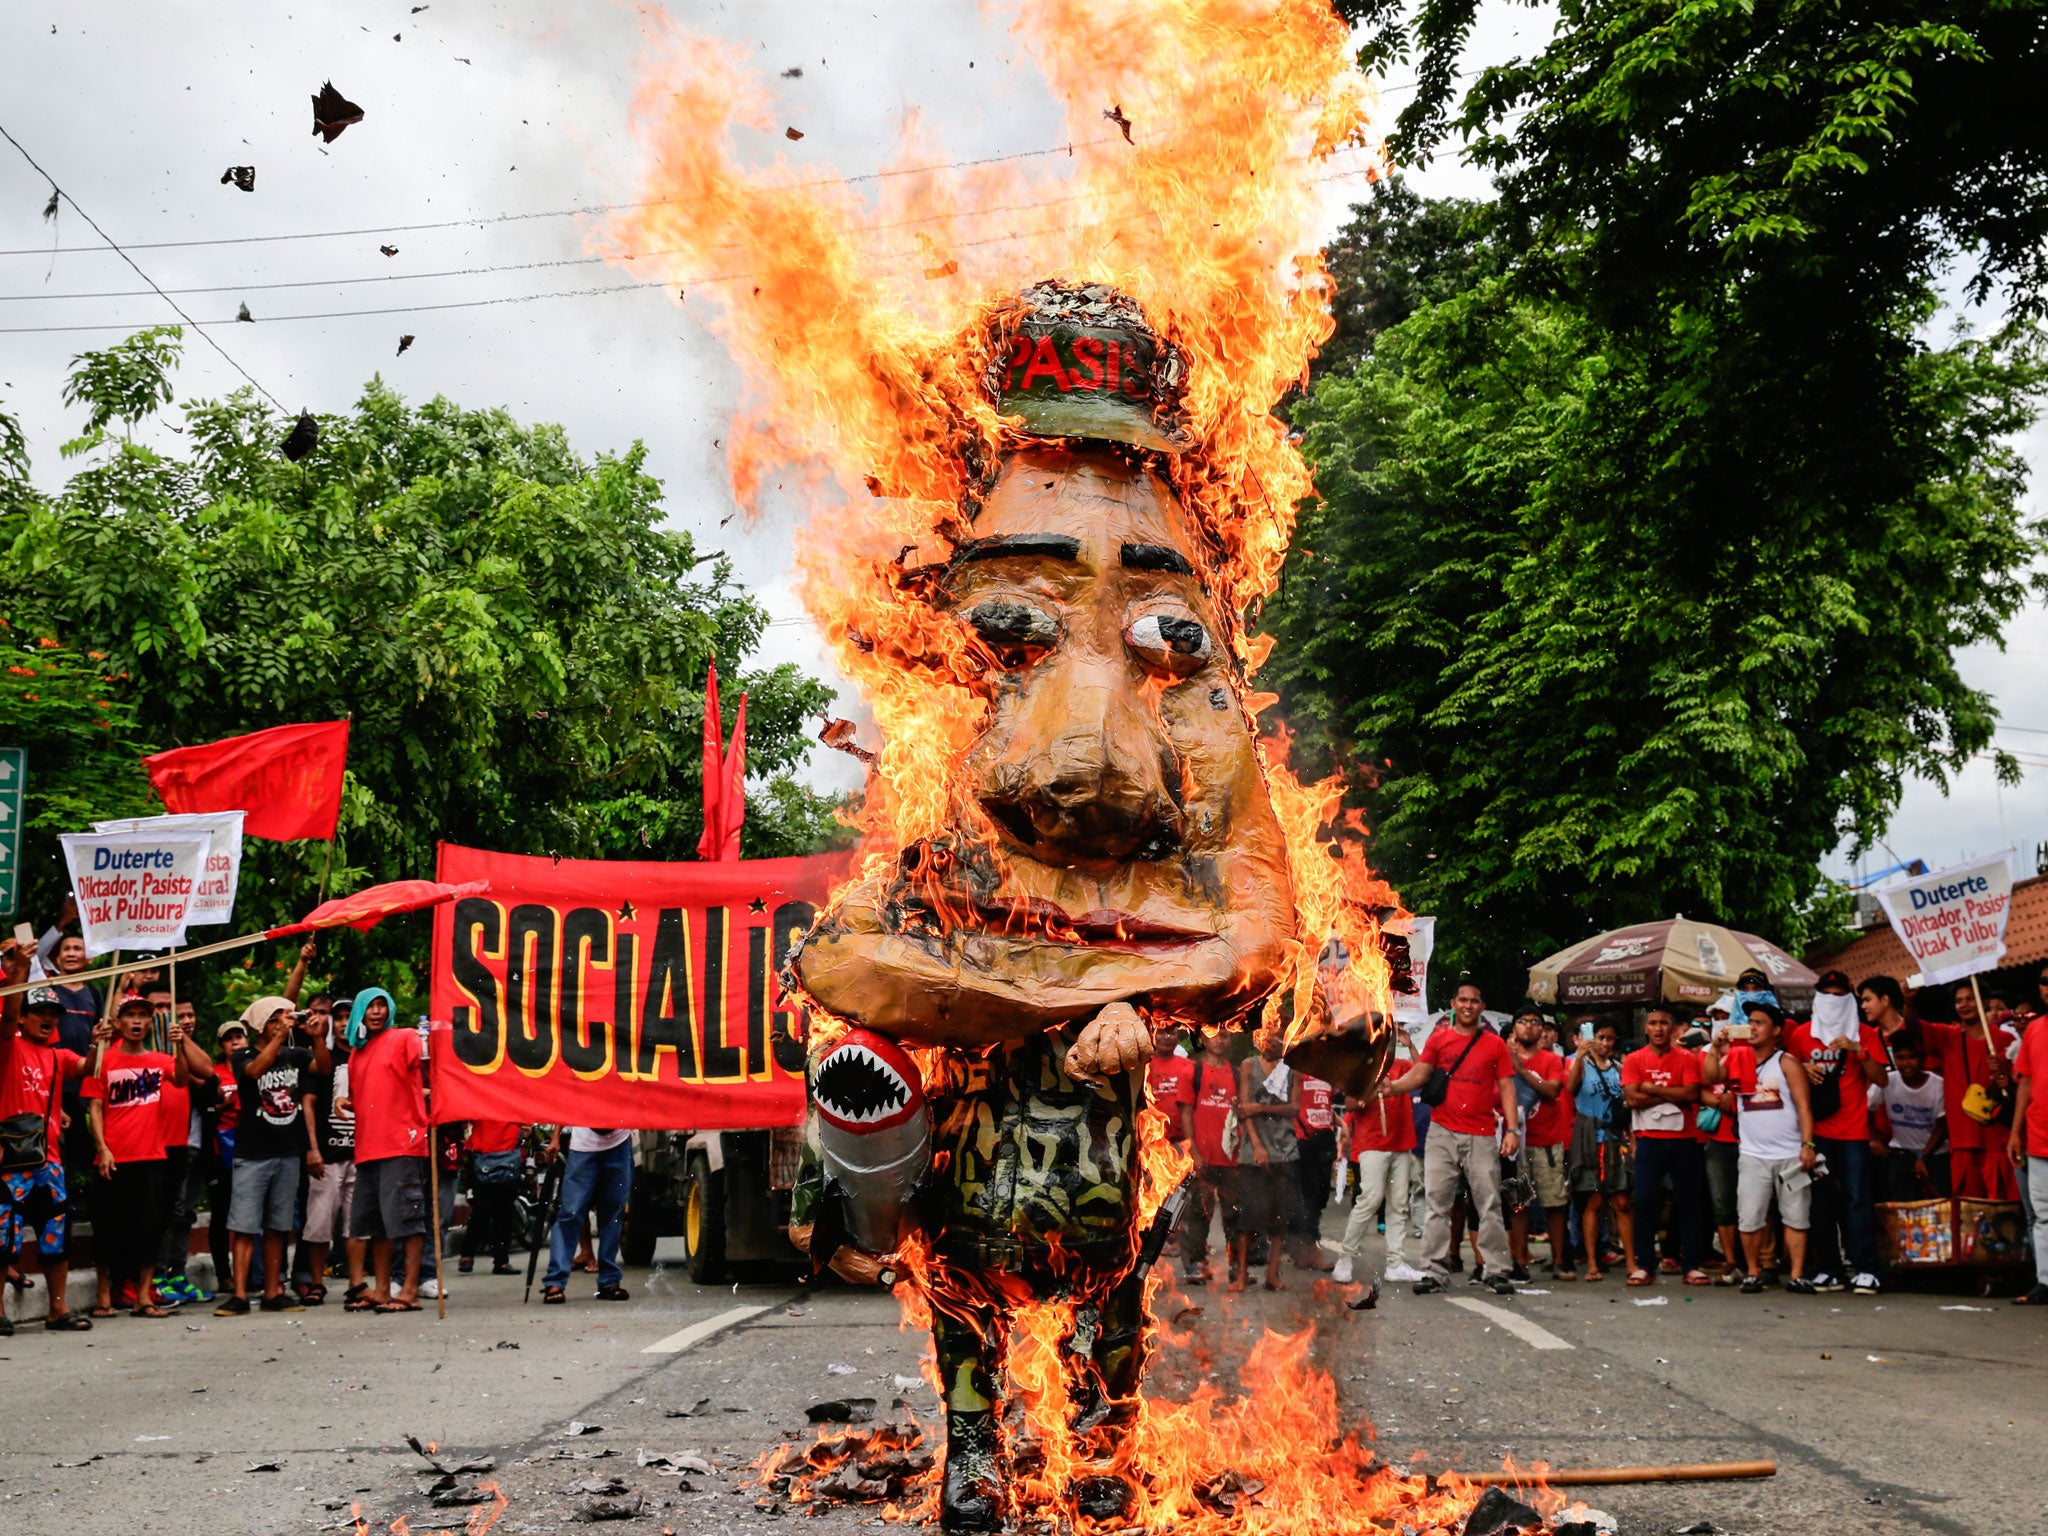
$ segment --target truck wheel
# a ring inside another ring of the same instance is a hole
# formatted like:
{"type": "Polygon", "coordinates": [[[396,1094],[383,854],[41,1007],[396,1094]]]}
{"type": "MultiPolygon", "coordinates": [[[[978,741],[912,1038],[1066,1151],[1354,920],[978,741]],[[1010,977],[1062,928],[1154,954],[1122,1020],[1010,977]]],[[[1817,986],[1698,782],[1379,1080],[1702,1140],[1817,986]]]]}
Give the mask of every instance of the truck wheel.
{"type": "Polygon", "coordinates": [[[687,1253],[686,1264],[691,1279],[698,1284],[719,1284],[726,1278],[724,1195],[722,1174],[711,1169],[707,1155],[701,1151],[690,1153],[685,1177],[683,1231],[687,1253]]]}
{"type": "Polygon", "coordinates": [[[658,1232],[658,1227],[651,1198],[640,1200],[630,1200],[625,1214],[621,1244],[621,1259],[624,1264],[637,1268],[653,1264],[658,1232]]]}

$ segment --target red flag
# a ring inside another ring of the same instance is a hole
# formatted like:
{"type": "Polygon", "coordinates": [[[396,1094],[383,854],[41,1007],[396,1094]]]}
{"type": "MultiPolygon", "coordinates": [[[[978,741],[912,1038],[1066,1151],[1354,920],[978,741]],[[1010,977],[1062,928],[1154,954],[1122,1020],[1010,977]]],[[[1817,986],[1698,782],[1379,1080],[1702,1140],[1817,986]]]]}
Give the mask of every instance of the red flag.
{"type": "Polygon", "coordinates": [[[142,759],[158,795],[172,813],[192,813],[243,810],[245,834],[274,840],[333,839],[340,809],[350,722],[342,721],[281,726],[198,746],[173,749],[142,759]]]}
{"type": "Polygon", "coordinates": [[[724,777],[721,752],[722,722],[718,696],[715,660],[710,663],[706,689],[702,742],[702,791],[704,824],[697,850],[699,860],[715,860],[721,856],[723,837],[720,809],[724,777]]]}
{"type": "Polygon", "coordinates": [[[737,861],[740,857],[740,835],[746,812],[746,800],[744,784],[745,762],[746,694],[743,690],[737,709],[734,733],[724,759],[726,777],[721,797],[720,812],[722,838],[718,858],[723,861],[737,861]]]}
{"type": "Polygon", "coordinates": [[[491,888],[488,881],[481,880],[458,884],[419,880],[405,880],[379,885],[322,903],[301,922],[269,930],[267,936],[272,938],[343,926],[366,931],[386,917],[434,906],[463,897],[485,893],[491,888]]]}

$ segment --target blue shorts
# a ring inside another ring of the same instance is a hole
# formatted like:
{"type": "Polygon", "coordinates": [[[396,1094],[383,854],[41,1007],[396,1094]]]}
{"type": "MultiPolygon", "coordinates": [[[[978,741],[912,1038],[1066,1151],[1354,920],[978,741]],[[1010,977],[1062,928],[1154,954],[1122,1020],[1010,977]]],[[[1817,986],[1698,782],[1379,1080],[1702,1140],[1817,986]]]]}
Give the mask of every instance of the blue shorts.
{"type": "Polygon", "coordinates": [[[65,1253],[68,1218],[67,1190],[62,1164],[51,1162],[37,1169],[0,1173],[0,1253],[18,1253],[23,1249],[27,1235],[34,1234],[39,1253],[46,1260],[60,1259],[65,1253]]]}

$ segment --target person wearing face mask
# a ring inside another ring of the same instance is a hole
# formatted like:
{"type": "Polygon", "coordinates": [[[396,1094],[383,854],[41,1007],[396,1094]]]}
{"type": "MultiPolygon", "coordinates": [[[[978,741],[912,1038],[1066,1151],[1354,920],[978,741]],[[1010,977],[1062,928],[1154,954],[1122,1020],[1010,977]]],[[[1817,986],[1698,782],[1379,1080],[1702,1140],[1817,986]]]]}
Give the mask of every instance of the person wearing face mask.
{"type": "Polygon", "coordinates": [[[1786,1035],[1787,1053],[1803,1062],[1809,1083],[1816,1147],[1825,1168],[1816,1181],[1811,1241],[1814,1285],[1823,1292],[1839,1292],[1846,1287],[1863,1296],[1879,1293],[1874,1174],[1869,1146],[1869,1085],[1883,1086],[1889,1079],[1885,1041],[1879,1031],[1863,1021],[1846,973],[1832,969],[1820,976],[1810,1023],[1791,1026],[1786,1035]]]}

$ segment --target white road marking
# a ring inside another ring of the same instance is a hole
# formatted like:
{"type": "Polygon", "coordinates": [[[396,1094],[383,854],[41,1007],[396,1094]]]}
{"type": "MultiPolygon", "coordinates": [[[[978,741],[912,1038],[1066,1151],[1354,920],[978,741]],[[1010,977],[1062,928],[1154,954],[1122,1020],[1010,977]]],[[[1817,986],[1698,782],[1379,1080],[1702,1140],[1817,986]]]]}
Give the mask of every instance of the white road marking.
{"type": "Polygon", "coordinates": [[[1538,1350],[1550,1351],[1575,1349],[1574,1345],[1527,1319],[1501,1307],[1477,1299],[1449,1297],[1450,1304],[1483,1316],[1538,1350]]]}
{"type": "Polygon", "coordinates": [[[670,1354],[680,1353],[708,1338],[770,1310],[767,1305],[741,1305],[695,1323],[644,1348],[641,1353],[670,1354]]]}

